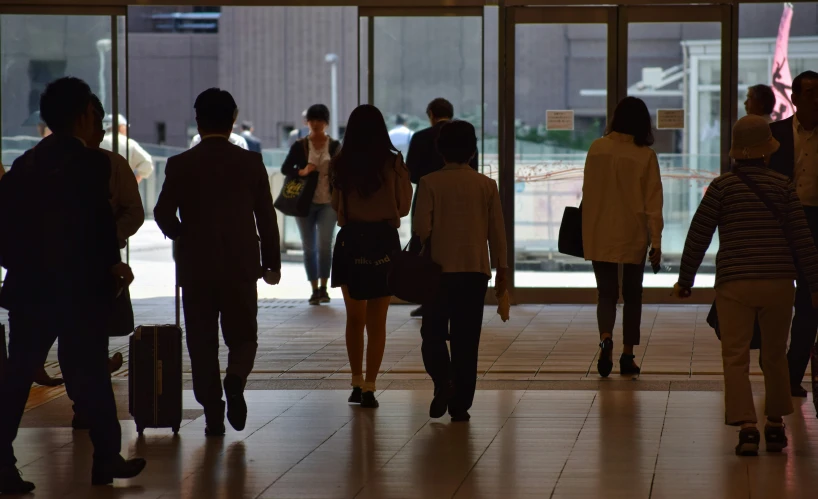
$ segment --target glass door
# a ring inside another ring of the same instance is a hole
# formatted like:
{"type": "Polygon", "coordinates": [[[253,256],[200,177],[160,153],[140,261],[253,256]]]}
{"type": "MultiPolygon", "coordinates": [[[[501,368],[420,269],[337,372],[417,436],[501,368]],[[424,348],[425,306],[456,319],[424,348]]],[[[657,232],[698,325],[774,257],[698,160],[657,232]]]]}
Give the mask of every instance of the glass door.
{"type": "MultiPolygon", "coordinates": [[[[478,135],[478,141],[482,146],[484,125],[483,72],[483,7],[468,7],[464,8],[360,8],[359,66],[360,70],[359,93],[361,103],[371,103],[383,112],[395,146],[403,152],[408,165],[412,168],[412,158],[406,154],[412,133],[431,126],[426,113],[427,105],[435,98],[445,98],[453,104],[456,118],[468,121],[474,125],[478,135]]],[[[402,221],[400,231],[402,242],[407,243],[411,234],[411,220],[407,217],[402,221]]],[[[496,155],[496,150],[488,151],[481,146],[480,161],[484,165],[486,156],[496,155]]]]}
{"type": "Polygon", "coordinates": [[[557,252],[559,229],[564,209],[569,206],[578,206],[581,200],[585,157],[590,144],[604,133],[608,115],[616,101],[615,74],[617,29],[615,8],[582,8],[520,7],[509,10],[506,22],[506,46],[514,49],[506,52],[506,106],[504,164],[513,167],[502,169],[501,176],[506,202],[506,225],[513,227],[514,273],[515,298],[520,302],[593,301],[594,276],[589,262],[557,252]]]}
{"type": "MultiPolygon", "coordinates": [[[[655,275],[649,271],[645,274],[644,286],[666,290],[675,283],[690,222],[707,187],[724,169],[725,147],[729,144],[731,113],[728,100],[721,97],[730,93],[726,88],[730,70],[722,72],[722,60],[729,43],[722,41],[729,33],[730,7],[714,6],[686,7],[622,7],[620,32],[622,65],[618,76],[622,85],[623,94],[644,99],[654,120],[656,142],[653,147],[659,157],[664,193],[663,270],[655,275]]],[[[717,236],[710,247],[697,277],[696,286],[701,289],[713,288],[715,279],[715,258],[718,248],[717,236]]]]}

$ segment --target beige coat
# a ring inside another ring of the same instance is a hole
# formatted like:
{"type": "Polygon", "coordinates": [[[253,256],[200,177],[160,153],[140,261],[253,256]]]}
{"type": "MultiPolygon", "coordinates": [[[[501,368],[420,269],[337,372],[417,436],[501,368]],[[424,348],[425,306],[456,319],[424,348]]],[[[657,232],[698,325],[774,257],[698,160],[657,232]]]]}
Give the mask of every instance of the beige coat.
{"type": "Polygon", "coordinates": [[[585,260],[617,263],[638,264],[644,262],[648,247],[661,248],[661,236],[663,228],[663,192],[657,156],[651,148],[634,145],[632,136],[614,132],[594,142],[588,153],[584,170],[582,228],[585,260]]]}

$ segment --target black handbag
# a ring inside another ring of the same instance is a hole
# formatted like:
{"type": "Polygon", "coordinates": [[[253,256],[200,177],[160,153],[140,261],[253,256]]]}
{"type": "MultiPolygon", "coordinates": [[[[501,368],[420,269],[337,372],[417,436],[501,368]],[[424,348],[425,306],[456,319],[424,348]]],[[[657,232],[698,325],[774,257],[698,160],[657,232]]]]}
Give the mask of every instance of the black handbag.
{"type": "Polygon", "coordinates": [[[115,299],[111,319],[108,335],[112,337],[118,337],[127,336],[134,332],[135,328],[135,323],[133,310],[129,292],[129,288],[125,287],[120,295],[115,299]]]}
{"type": "Polygon", "coordinates": [[[441,267],[431,259],[431,249],[429,239],[419,252],[415,252],[410,249],[412,245],[411,241],[402,251],[394,252],[392,258],[393,262],[388,276],[390,289],[397,298],[408,302],[422,305],[433,300],[439,291],[442,271],[441,267]]]}
{"type": "Polygon", "coordinates": [[[582,204],[578,207],[567,207],[565,208],[559,232],[558,249],[560,253],[575,257],[584,258],[584,254],[582,230],[582,204]]]}
{"type": "Polygon", "coordinates": [[[287,216],[304,217],[308,216],[310,208],[318,183],[318,173],[314,172],[304,177],[298,176],[297,174],[286,177],[279,195],[274,204],[275,208],[287,216]]]}
{"type": "MultiPolygon", "coordinates": [[[[714,300],[705,322],[713,328],[718,339],[721,340],[721,336],[719,326],[716,304],[714,300]]],[[[754,329],[750,347],[752,349],[761,349],[761,334],[760,325],[757,318],[754,324],[754,329]]]]}

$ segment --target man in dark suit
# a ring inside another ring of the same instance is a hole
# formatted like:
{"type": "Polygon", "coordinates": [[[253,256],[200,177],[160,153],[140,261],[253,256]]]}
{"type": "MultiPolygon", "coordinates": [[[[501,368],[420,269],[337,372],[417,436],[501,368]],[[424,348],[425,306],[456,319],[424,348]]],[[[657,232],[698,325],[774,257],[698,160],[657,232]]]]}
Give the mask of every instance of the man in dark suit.
{"type": "MultiPolygon", "coordinates": [[[[797,110],[794,117],[770,124],[774,138],[780,143],[780,148],[771,158],[770,167],[794,180],[814,239],[818,243],[818,73],[809,71],[799,75],[793,80],[792,91],[792,101],[797,110]]],[[[811,293],[805,278],[799,274],[795,301],[795,312],[792,323],[790,344],[788,358],[792,396],[807,397],[807,392],[801,385],[809,361],[811,349],[815,342],[818,325],[818,314],[812,305],[811,293]]]]}
{"type": "Polygon", "coordinates": [[[238,112],[234,99],[228,92],[213,87],[199,95],[194,106],[201,142],[190,150],[169,159],[166,168],[166,178],[154,213],[156,222],[165,235],[176,242],[178,282],[182,288],[187,343],[191,361],[195,397],[205,410],[207,436],[224,436],[225,394],[227,401],[227,418],[236,430],[242,430],[246,422],[247,408],[243,393],[247,378],[253,368],[257,347],[257,281],[261,278],[270,285],[279,283],[281,266],[279,232],[268,177],[261,156],[233,145],[228,140],[238,112]],[[218,332],[220,320],[224,339],[229,351],[223,392],[220,377],[218,332]]]}
{"type": "Polygon", "coordinates": [[[17,470],[13,446],[35,372],[42,366],[55,339],[59,338],[59,361],[66,380],[76,387],[74,401],[89,418],[91,439],[94,446],[92,481],[95,485],[111,484],[115,478],[131,478],[140,473],[146,464],[142,459],[125,460],[121,456],[121,433],[108,367],[108,325],[116,295],[134,279],[129,267],[121,262],[113,213],[109,201],[110,162],[104,154],[86,147],[96,133],[91,90],[85,82],[74,78],[63,78],[50,84],[42,95],[40,105],[42,116],[52,134],[15,161],[12,168],[0,182],[0,213],[15,215],[0,217],[0,255],[8,273],[0,295],[0,306],[9,310],[10,340],[9,358],[0,390],[0,495],[29,493],[35,485],[22,480],[17,470]]]}
{"type": "MultiPolygon", "coordinates": [[[[418,185],[423,176],[440,170],[445,166],[445,161],[438,151],[436,143],[440,130],[444,124],[452,120],[454,116],[454,107],[448,100],[441,98],[436,98],[427,105],[426,113],[431,125],[430,127],[413,134],[409,146],[406,161],[412,183],[418,185]]],[[[479,152],[477,152],[468,164],[476,171],[478,171],[479,159],[479,152]]],[[[421,306],[411,312],[411,317],[423,317],[423,307],[421,306]]],[[[417,202],[417,190],[416,188],[410,216],[414,219],[415,209],[417,202]]],[[[419,250],[419,246],[422,242],[412,239],[412,250],[419,250]]]]}
{"type": "Polygon", "coordinates": [[[262,144],[260,139],[253,134],[254,130],[254,127],[252,123],[248,121],[244,121],[241,125],[241,131],[240,135],[244,138],[248,146],[248,150],[261,154],[262,152],[262,144]]]}

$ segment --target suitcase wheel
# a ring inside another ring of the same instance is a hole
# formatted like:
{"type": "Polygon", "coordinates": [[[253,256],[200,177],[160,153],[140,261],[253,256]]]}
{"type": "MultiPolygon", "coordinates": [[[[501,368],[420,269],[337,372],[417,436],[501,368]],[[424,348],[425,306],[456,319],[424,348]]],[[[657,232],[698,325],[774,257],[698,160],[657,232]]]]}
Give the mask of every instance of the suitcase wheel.
{"type": "Polygon", "coordinates": [[[179,430],[179,427],[177,426],[173,427],[172,426],[172,430],[173,434],[178,434],[179,430]]]}

